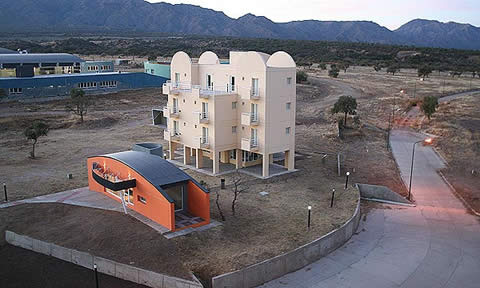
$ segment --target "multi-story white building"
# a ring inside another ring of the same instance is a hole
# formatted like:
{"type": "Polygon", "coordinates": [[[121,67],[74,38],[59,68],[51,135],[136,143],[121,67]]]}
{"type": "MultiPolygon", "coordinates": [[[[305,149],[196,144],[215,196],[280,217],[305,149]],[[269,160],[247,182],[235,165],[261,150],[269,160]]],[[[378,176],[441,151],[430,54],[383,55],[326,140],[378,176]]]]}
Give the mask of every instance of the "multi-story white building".
{"type": "Polygon", "coordinates": [[[176,158],[175,151],[183,150],[183,162],[187,165],[194,165],[198,168],[211,167],[213,175],[220,173],[222,167],[230,166],[237,169],[261,165],[261,175],[265,178],[270,176],[271,167],[278,167],[273,161],[273,155],[284,153],[284,170],[293,170],[295,149],[296,64],[290,55],[284,52],[277,52],[272,55],[259,52],[230,52],[229,63],[221,63],[215,53],[207,51],[203,53],[195,64],[185,52],[177,52],[173,57],[171,63],[171,81],[163,85],[163,93],[168,95],[168,106],[164,108],[164,115],[167,119],[167,128],[164,133],[164,139],[168,141],[170,150],[169,156],[171,160],[176,158]]]}

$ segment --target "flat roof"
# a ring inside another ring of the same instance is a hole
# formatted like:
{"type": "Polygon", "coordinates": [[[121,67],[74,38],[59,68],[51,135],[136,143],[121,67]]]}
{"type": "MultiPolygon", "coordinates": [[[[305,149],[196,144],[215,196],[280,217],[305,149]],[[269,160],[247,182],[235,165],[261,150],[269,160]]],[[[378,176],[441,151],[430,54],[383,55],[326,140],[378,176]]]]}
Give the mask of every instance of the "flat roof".
{"type": "Polygon", "coordinates": [[[18,53],[18,52],[8,49],[0,47],[0,54],[14,54],[18,53]]]}
{"type": "Polygon", "coordinates": [[[21,80],[28,79],[35,79],[55,78],[76,77],[91,77],[95,75],[100,76],[114,75],[123,74],[133,74],[144,73],[142,72],[120,72],[122,73],[116,72],[102,72],[98,73],[83,73],[61,74],[39,75],[31,77],[0,77],[0,80],[4,80],[23,79],[21,80]]]}
{"type": "Polygon", "coordinates": [[[84,60],[74,55],[65,53],[34,53],[22,54],[17,53],[13,54],[0,54],[0,63],[4,64],[6,63],[10,64],[23,63],[77,63],[84,62],[84,60]]]}

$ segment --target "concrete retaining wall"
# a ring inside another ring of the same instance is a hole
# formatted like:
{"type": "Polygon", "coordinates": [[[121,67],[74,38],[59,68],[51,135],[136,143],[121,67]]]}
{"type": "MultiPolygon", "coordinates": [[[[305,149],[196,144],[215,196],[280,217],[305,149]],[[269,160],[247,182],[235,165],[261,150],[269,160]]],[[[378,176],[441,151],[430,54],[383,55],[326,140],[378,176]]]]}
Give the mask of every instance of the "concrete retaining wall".
{"type": "Polygon", "coordinates": [[[316,261],[330,253],[344,244],[353,234],[356,230],[358,226],[360,218],[360,199],[358,200],[357,206],[353,215],[344,225],[314,241],[286,253],[239,270],[221,275],[212,278],[212,288],[247,288],[254,287],[275,279],[300,269],[316,261]]]}
{"type": "Polygon", "coordinates": [[[376,199],[402,203],[407,204],[412,204],[408,200],[384,186],[377,185],[361,184],[357,184],[360,194],[362,198],[371,199],[376,199]]]}
{"type": "MultiPolygon", "coordinates": [[[[191,281],[161,274],[151,271],[138,268],[133,266],[120,263],[107,259],[101,257],[97,257],[88,253],[67,248],[51,243],[35,239],[6,230],[5,235],[6,240],[9,244],[47,255],[78,265],[89,269],[93,269],[93,265],[96,263],[98,272],[113,276],[125,280],[155,288],[169,288],[173,287],[190,288],[203,288],[202,284],[198,281],[191,281]]],[[[196,278],[192,275],[194,279],[196,278]]]]}

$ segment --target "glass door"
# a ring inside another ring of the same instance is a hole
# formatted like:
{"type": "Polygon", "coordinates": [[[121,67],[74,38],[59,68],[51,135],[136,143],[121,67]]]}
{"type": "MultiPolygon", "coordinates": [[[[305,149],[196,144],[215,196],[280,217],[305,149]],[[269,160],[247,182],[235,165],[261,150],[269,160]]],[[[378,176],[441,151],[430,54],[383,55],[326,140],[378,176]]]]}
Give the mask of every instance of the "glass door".
{"type": "Polygon", "coordinates": [[[206,102],[202,102],[202,110],[201,119],[207,119],[208,117],[208,103],[206,102]]]}
{"type": "Polygon", "coordinates": [[[202,144],[207,144],[208,142],[208,128],[206,127],[202,127],[202,140],[201,138],[202,144]]]}
{"type": "Polygon", "coordinates": [[[175,87],[179,87],[178,86],[180,82],[180,73],[175,73],[175,87]]]}
{"type": "Polygon", "coordinates": [[[206,84],[206,89],[209,90],[213,90],[212,76],[209,74],[207,75],[206,84]]]}
{"type": "Polygon", "coordinates": [[[258,120],[258,104],[256,104],[252,103],[251,106],[251,122],[257,122],[258,120]]]}
{"type": "Polygon", "coordinates": [[[251,86],[252,92],[251,90],[252,96],[258,96],[259,94],[259,89],[258,78],[252,78],[252,88],[251,86]]]}

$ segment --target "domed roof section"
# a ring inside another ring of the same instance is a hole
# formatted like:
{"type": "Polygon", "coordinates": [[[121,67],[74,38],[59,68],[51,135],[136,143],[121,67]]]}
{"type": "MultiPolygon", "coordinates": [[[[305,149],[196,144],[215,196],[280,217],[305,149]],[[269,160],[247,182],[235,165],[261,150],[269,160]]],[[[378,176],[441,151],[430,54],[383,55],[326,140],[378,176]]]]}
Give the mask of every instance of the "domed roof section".
{"type": "Polygon", "coordinates": [[[202,53],[198,61],[198,64],[221,64],[217,55],[211,51],[207,51],[203,53],[202,53]]]}
{"type": "Polygon", "coordinates": [[[186,53],[182,51],[178,51],[180,52],[176,52],[172,58],[171,63],[172,64],[176,62],[186,62],[191,65],[192,61],[189,55],[186,53]]]}
{"type": "Polygon", "coordinates": [[[289,54],[283,51],[278,51],[271,55],[268,60],[266,64],[268,67],[287,68],[291,68],[296,67],[295,61],[293,59],[289,54]]]}

